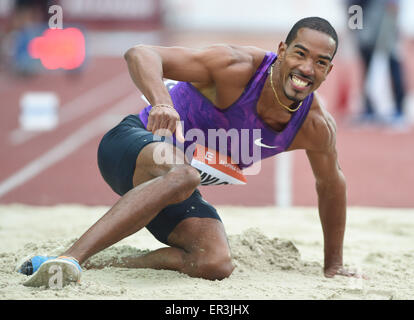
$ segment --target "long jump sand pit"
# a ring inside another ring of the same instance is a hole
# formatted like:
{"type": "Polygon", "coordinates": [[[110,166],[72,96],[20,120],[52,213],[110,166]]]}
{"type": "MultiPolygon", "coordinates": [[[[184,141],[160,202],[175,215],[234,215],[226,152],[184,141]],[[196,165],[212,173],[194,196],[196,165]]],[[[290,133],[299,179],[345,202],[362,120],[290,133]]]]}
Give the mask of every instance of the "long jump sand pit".
{"type": "MultiPolygon", "coordinates": [[[[236,268],[230,277],[221,281],[212,281],[192,278],[174,271],[107,267],[99,270],[84,270],[80,284],[73,284],[58,290],[25,287],[21,284],[27,277],[14,271],[16,264],[25,256],[37,254],[60,254],[107,211],[108,207],[90,207],[74,205],[64,205],[53,207],[35,207],[15,204],[0,206],[0,299],[136,299],[140,300],[199,299],[256,299],[260,300],[297,299],[414,299],[414,209],[395,209],[349,208],[344,250],[345,264],[351,268],[356,269],[368,276],[368,280],[340,277],[328,279],[322,275],[323,255],[323,238],[317,208],[295,208],[283,209],[271,207],[217,207],[226,228],[236,268]]],[[[144,229],[91,258],[102,260],[128,255],[137,254],[163,246],[144,229]]]]}

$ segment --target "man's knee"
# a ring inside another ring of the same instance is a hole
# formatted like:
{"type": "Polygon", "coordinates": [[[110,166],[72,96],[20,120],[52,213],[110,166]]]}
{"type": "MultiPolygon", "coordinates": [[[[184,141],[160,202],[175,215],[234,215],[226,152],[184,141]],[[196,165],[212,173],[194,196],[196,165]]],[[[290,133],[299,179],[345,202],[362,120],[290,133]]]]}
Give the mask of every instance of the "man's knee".
{"type": "Polygon", "coordinates": [[[173,190],[173,197],[176,202],[181,202],[187,199],[191,195],[201,182],[200,174],[197,170],[189,165],[180,165],[172,168],[165,176],[166,182],[173,190]]]}
{"type": "Polygon", "coordinates": [[[194,271],[193,276],[202,278],[210,280],[221,280],[230,276],[234,270],[234,266],[232,262],[230,254],[224,255],[206,256],[201,258],[193,264],[194,271]]]}

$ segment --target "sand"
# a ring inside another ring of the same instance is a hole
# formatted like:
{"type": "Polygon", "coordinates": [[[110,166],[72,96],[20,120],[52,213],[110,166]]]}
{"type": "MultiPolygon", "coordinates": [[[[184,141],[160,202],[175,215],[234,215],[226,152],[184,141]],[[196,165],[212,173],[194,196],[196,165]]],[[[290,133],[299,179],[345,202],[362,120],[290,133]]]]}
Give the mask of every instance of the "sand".
{"type": "MultiPolygon", "coordinates": [[[[139,300],[234,299],[284,300],[303,299],[317,300],[334,299],[380,300],[385,299],[412,300],[414,296],[414,209],[349,208],[344,250],[344,264],[369,276],[369,280],[341,277],[327,279],[322,275],[323,252],[323,238],[317,208],[291,208],[283,209],[271,207],[217,207],[227,230],[236,269],[230,277],[221,281],[212,281],[192,278],[174,271],[143,269],[132,269],[108,267],[100,270],[84,270],[80,284],[72,284],[60,290],[40,288],[28,288],[21,284],[27,277],[13,271],[17,263],[27,256],[37,254],[59,254],[72,243],[107,211],[108,207],[89,207],[77,205],[64,205],[53,207],[35,207],[16,204],[0,206],[0,299],[135,299],[139,300]]],[[[137,254],[164,246],[156,240],[144,229],[91,258],[103,260],[116,256],[137,254]]]]}

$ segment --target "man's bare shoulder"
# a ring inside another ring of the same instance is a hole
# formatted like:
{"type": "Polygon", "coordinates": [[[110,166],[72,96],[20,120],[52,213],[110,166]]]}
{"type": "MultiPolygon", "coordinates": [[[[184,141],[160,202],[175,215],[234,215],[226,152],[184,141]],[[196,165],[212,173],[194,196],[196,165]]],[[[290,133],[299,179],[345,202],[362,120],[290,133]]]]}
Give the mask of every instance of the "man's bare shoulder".
{"type": "Polygon", "coordinates": [[[326,109],[321,99],[316,92],[315,92],[313,101],[307,117],[300,130],[294,142],[298,149],[304,149],[308,151],[327,152],[335,150],[336,138],[336,124],[334,119],[330,113],[326,109]]]}
{"type": "Polygon", "coordinates": [[[208,46],[201,49],[200,52],[204,59],[211,60],[226,61],[229,65],[233,64],[242,63],[261,63],[266,53],[264,49],[252,46],[244,46],[228,44],[214,44],[208,46]]]}
{"type": "MultiPolygon", "coordinates": [[[[223,99],[223,97],[225,101],[227,96],[231,96],[230,100],[234,100],[235,96],[239,96],[244,88],[255,72],[264,58],[266,51],[257,47],[232,45],[228,44],[216,44],[205,47],[199,50],[198,59],[203,64],[210,74],[211,82],[202,83],[193,82],[192,84],[200,90],[212,90],[223,99]]],[[[215,101],[216,105],[220,105],[220,101],[215,101]]],[[[227,100],[223,105],[229,104],[227,100]]],[[[216,98],[210,98],[214,101],[216,98]]]]}
{"type": "Polygon", "coordinates": [[[310,139],[309,144],[309,151],[327,151],[335,149],[336,137],[336,124],[334,119],[324,106],[321,98],[315,93],[313,102],[307,119],[304,124],[304,128],[305,132],[310,139]]]}
{"type": "MultiPolygon", "coordinates": [[[[248,76],[252,74],[257,69],[264,58],[266,51],[260,48],[251,46],[244,46],[225,44],[216,44],[203,48],[200,52],[200,58],[212,73],[222,81],[223,75],[228,76],[235,76],[245,74],[248,76]]],[[[233,81],[237,81],[237,77],[230,79],[233,81]]]]}

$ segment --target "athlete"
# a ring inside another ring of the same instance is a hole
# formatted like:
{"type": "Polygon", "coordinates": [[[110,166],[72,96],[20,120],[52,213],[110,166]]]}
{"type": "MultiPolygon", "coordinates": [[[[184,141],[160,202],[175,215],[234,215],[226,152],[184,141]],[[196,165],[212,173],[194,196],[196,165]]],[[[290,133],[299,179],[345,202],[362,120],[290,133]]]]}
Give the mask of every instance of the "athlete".
{"type": "MultiPolygon", "coordinates": [[[[136,268],[147,268],[177,270],[190,276],[208,279],[222,279],[230,276],[234,268],[224,227],[215,208],[203,200],[197,188],[201,183],[200,172],[190,164],[186,151],[191,143],[185,138],[190,129],[199,129],[207,135],[208,129],[261,129],[261,138],[248,141],[250,148],[261,148],[260,159],[266,158],[281,152],[305,149],[316,180],[320,216],[324,239],[324,276],[359,276],[343,267],[343,243],[346,220],[346,183],[337,159],[335,122],[314,93],[332,70],[332,61],[338,48],[338,37],[333,27],[325,20],[315,16],[297,21],[284,41],[279,44],[277,54],[254,47],[226,45],[215,45],[200,49],[138,45],[128,50],[125,57],[132,80],[151,104],[140,113],[128,116],[104,136],[98,149],[98,164],[104,178],[114,191],[123,197],[60,257],[37,256],[25,262],[18,271],[32,276],[24,283],[29,286],[48,285],[48,269],[56,264],[63,268],[63,285],[80,279],[81,265],[85,263],[85,267],[104,267],[86,262],[89,257],[145,227],[159,240],[168,246],[138,257],[128,257],[121,261],[115,259],[108,265],[136,268]],[[178,84],[168,91],[163,81],[164,78],[178,80],[178,84]],[[164,158],[172,160],[159,163],[154,156],[162,147],[164,158]],[[172,142],[164,139],[172,134],[172,142]]],[[[241,170],[253,164],[239,161],[241,170]]],[[[231,145],[227,152],[234,152],[231,145]]]]}

